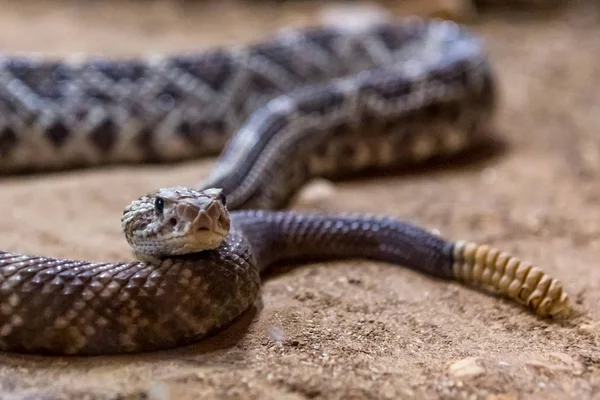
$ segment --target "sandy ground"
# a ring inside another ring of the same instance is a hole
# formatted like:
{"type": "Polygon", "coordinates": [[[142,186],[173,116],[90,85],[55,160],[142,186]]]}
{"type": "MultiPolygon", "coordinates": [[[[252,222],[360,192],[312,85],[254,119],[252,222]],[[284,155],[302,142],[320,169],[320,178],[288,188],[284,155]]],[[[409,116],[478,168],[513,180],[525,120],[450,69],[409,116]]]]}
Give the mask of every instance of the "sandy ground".
{"type": "MultiPolygon", "coordinates": [[[[600,271],[596,266],[600,255],[600,185],[600,140],[597,108],[600,104],[600,8],[590,2],[550,15],[498,11],[480,16],[473,28],[486,39],[500,78],[503,101],[496,133],[507,144],[504,151],[477,161],[379,178],[336,184],[337,197],[323,204],[323,209],[380,212],[407,219],[452,238],[486,241],[535,262],[563,281],[578,311],[572,320],[561,323],[539,320],[517,305],[455,284],[442,283],[406,269],[358,261],[309,265],[265,281],[261,304],[222,334],[186,348],[140,356],[83,358],[46,358],[0,355],[0,388],[3,398],[169,398],[332,399],[377,398],[600,399],[600,271]]],[[[283,26],[311,24],[314,6],[309,2],[271,8],[258,4],[233,9],[229,4],[176,6],[160,2],[108,7],[100,2],[40,5],[4,2],[0,15],[0,47],[8,51],[38,51],[54,55],[77,51],[119,55],[198,48],[259,38],[283,26]]],[[[110,168],[1,180],[3,215],[0,219],[0,241],[2,248],[20,252],[100,260],[132,259],[118,224],[123,206],[140,194],[163,185],[194,184],[208,174],[212,160],[201,160],[181,165],[110,168]]]]}

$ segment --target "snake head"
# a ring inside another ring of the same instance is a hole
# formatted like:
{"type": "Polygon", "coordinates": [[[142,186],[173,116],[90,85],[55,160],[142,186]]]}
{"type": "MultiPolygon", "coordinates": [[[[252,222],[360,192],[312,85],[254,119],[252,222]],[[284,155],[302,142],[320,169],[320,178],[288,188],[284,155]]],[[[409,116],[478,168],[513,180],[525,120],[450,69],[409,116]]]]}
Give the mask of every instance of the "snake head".
{"type": "Polygon", "coordinates": [[[122,216],[122,227],[128,242],[139,258],[165,257],[203,251],[217,248],[228,234],[230,227],[230,220],[224,196],[221,189],[208,189],[200,191],[183,187],[163,188],[139,198],[128,205],[125,209],[122,216]]]}

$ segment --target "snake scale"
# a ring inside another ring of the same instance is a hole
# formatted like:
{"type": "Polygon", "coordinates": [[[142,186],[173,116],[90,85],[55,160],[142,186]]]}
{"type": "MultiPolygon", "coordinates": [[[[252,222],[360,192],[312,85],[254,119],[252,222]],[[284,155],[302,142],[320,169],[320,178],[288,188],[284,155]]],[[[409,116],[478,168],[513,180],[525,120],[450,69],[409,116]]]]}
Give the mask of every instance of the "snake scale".
{"type": "Polygon", "coordinates": [[[441,278],[482,286],[520,302],[541,316],[568,313],[568,297],[559,282],[527,262],[488,246],[449,241],[413,225],[391,218],[357,214],[301,213],[281,210],[304,183],[315,177],[337,178],[367,171],[385,170],[463,151],[484,140],[497,104],[495,78],[481,41],[462,26],[446,21],[408,18],[355,30],[329,27],[284,31],[263,42],[188,54],[126,60],[92,59],[51,61],[24,56],[0,57],[0,171],[5,174],[117,163],[173,161],[221,153],[209,178],[196,188],[162,188],[131,203],[124,212],[121,224],[140,261],[109,263],[68,260],[0,252],[0,350],[48,354],[106,354],[164,349],[191,343],[223,327],[248,309],[258,296],[261,274],[282,263],[355,257],[398,264],[441,278]]]}

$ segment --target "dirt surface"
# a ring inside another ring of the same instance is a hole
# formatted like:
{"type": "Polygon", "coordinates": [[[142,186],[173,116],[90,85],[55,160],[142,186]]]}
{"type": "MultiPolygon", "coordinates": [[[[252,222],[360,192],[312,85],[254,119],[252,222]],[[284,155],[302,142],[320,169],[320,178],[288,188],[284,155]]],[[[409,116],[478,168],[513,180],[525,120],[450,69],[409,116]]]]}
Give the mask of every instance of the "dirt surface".
{"type": "MultiPolygon", "coordinates": [[[[600,398],[600,274],[597,264],[600,254],[600,144],[598,112],[600,101],[600,8],[591,1],[551,15],[491,12],[480,16],[473,28],[486,39],[501,82],[502,108],[498,116],[497,134],[507,146],[503,152],[477,160],[415,172],[346,182],[335,185],[336,195],[320,205],[325,209],[384,213],[410,220],[455,239],[464,238],[492,244],[527,258],[563,281],[578,312],[572,320],[560,323],[539,320],[515,304],[458,285],[440,282],[406,269],[358,261],[309,265],[265,281],[261,304],[220,335],[184,348],[152,354],[122,357],[58,358],[0,355],[0,398],[141,398],[164,399],[203,398],[298,399],[406,398],[571,399],[600,398]]],[[[284,6],[249,4],[238,9],[223,1],[220,5],[149,2],[138,4],[88,2],[23,4],[5,2],[0,13],[0,47],[8,51],[37,51],[54,55],[76,51],[118,55],[200,48],[261,38],[283,26],[304,26],[314,21],[315,4],[308,2],[284,6]]],[[[99,260],[132,259],[118,224],[123,207],[136,196],[161,186],[194,184],[208,175],[212,159],[178,165],[106,168],[41,176],[2,179],[1,247],[12,251],[99,260]]],[[[299,200],[295,208],[308,207],[299,200]]]]}

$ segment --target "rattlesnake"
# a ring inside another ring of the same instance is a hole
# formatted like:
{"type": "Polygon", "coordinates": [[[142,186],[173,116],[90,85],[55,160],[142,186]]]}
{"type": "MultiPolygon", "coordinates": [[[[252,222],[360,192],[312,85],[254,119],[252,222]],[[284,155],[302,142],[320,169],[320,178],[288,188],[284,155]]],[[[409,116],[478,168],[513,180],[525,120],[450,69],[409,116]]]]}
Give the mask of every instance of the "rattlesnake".
{"type": "Polygon", "coordinates": [[[258,295],[261,273],[280,262],[351,257],[361,257],[404,265],[446,279],[456,279],[490,288],[523,303],[542,316],[568,312],[568,298],[559,282],[531,265],[498,250],[470,243],[449,241],[410,224],[389,218],[357,214],[329,214],[280,211],[299,187],[314,176],[333,178],[371,170],[383,170],[460,152],[484,141],[496,107],[495,79],[482,43],[465,28],[447,21],[413,18],[370,26],[357,31],[326,27],[284,32],[262,43],[177,56],[140,60],[35,61],[25,57],[0,58],[0,169],[4,174],[114,163],[179,160],[222,152],[210,177],[197,188],[167,187],[141,197],[126,208],[122,220],[127,239],[143,261],[115,263],[64,260],[0,252],[0,349],[40,353],[93,354],[145,351],[172,347],[194,341],[224,326],[250,307],[258,295]]]}

